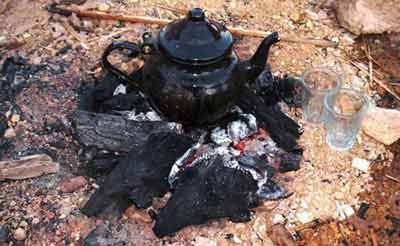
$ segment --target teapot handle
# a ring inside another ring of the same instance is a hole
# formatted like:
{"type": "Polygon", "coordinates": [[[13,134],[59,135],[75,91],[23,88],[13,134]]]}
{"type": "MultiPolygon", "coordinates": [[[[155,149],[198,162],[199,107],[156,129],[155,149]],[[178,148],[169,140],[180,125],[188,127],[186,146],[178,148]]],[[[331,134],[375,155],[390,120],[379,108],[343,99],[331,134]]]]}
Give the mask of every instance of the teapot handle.
{"type": "Polygon", "coordinates": [[[126,49],[132,52],[133,53],[129,55],[133,58],[139,57],[141,54],[141,49],[139,45],[135,43],[126,41],[122,42],[114,42],[109,45],[104,52],[101,59],[102,64],[103,68],[116,76],[122,81],[129,82],[136,86],[140,88],[137,81],[134,81],[127,73],[122,71],[114,66],[109,62],[108,57],[111,53],[112,51],[117,50],[121,50],[126,49]]]}

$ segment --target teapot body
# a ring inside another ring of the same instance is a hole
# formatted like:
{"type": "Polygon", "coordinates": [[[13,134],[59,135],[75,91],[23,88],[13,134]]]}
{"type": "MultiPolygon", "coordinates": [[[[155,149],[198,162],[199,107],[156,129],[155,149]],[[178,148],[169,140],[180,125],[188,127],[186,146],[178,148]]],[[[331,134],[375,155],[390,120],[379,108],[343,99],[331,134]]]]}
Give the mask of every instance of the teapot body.
{"type": "Polygon", "coordinates": [[[216,63],[204,66],[193,66],[176,62],[170,59],[161,53],[158,52],[146,57],[142,73],[142,87],[146,95],[148,95],[153,105],[171,121],[176,121],[191,125],[200,125],[212,123],[224,116],[233,104],[240,93],[242,83],[238,66],[239,60],[235,53],[233,52],[222,60],[216,63]]]}
{"type": "Polygon", "coordinates": [[[206,18],[204,10],[197,8],[190,10],[185,18],[174,21],[162,28],[157,37],[153,38],[150,33],[143,34],[143,42],[139,44],[128,42],[113,43],[107,47],[102,57],[102,64],[105,69],[119,77],[123,81],[131,83],[143,91],[153,106],[169,120],[183,123],[189,125],[200,125],[213,123],[224,116],[235,102],[240,94],[241,90],[246,84],[255,80],[265,67],[270,46],[279,41],[278,33],[272,33],[263,40],[255,53],[250,60],[240,62],[233,49],[234,40],[231,32],[221,24],[206,18]],[[107,59],[113,50],[128,49],[131,57],[137,57],[144,58],[144,65],[138,72],[140,76],[131,76],[115,67],[107,59]]]}

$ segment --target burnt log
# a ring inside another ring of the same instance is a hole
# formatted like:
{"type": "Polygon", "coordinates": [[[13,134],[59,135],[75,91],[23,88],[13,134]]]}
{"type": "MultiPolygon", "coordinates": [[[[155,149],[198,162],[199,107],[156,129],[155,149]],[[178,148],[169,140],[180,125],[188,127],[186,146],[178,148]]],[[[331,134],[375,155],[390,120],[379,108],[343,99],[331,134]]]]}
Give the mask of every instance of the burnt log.
{"type": "Polygon", "coordinates": [[[241,96],[237,102],[237,106],[239,106],[244,112],[253,114],[257,119],[258,125],[268,130],[268,132],[271,137],[277,144],[281,148],[288,152],[293,151],[298,149],[297,145],[297,141],[302,133],[302,129],[296,122],[281,111],[278,104],[270,105],[266,104],[266,103],[262,96],[258,95],[248,88],[244,88],[241,93],[241,96]]]}
{"type": "Polygon", "coordinates": [[[224,166],[222,157],[218,156],[212,160],[203,160],[196,166],[187,168],[179,179],[175,190],[164,208],[162,208],[157,216],[155,225],[153,229],[154,233],[159,237],[170,235],[189,225],[197,225],[205,223],[210,219],[214,219],[227,217],[234,222],[245,222],[250,220],[250,208],[255,207],[258,203],[258,197],[256,193],[258,189],[257,182],[250,173],[237,169],[224,166]]]}
{"type": "Polygon", "coordinates": [[[132,202],[139,208],[145,208],[151,205],[153,198],[162,196],[169,191],[168,175],[175,161],[185,153],[195,142],[190,138],[172,133],[159,133],[151,135],[146,143],[143,147],[132,149],[129,153],[112,171],[107,177],[103,185],[91,197],[82,210],[83,213],[89,216],[103,215],[108,217],[108,212],[117,213],[121,214],[132,202]]]}
{"type": "Polygon", "coordinates": [[[106,150],[115,151],[129,152],[132,148],[136,148],[144,145],[150,135],[163,132],[181,134],[182,132],[182,128],[180,124],[171,122],[157,121],[148,121],[142,122],[130,120],[122,116],[96,113],[77,110],[70,117],[74,131],[74,135],[81,144],[88,147],[91,146],[106,150]]]}

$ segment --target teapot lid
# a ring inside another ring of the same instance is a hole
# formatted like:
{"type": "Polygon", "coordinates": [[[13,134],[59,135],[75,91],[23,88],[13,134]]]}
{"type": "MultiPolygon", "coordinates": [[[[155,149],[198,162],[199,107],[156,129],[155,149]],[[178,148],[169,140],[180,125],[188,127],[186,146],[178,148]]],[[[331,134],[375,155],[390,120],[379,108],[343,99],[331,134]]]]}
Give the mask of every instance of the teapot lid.
{"type": "Polygon", "coordinates": [[[191,9],[186,17],[173,22],[164,27],[160,32],[159,37],[159,44],[161,51],[165,53],[168,57],[180,63],[195,65],[206,65],[220,60],[230,53],[233,43],[233,38],[231,33],[221,24],[206,18],[204,9],[198,8],[191,9]]]}

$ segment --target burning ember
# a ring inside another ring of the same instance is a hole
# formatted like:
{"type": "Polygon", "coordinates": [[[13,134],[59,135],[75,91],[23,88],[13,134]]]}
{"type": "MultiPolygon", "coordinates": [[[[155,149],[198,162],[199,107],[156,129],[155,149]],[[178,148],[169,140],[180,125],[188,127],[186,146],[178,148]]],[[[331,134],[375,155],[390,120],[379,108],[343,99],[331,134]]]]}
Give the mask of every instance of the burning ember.
{"type": "Polygon", "coordinates": [[[250,220],[251,209],[259,205],[261,201],[281,199],[292,194],[274,181],[273,177],[279,172],[298,170],[303,151],[297,147],[296,139],[301,135],[301,128],[295,122],[281,111],[277,103],[283,99],[293,105],[294,93],[293,79],[276,79],[266,70],[259,77],[253,88],[247,88],[240,99],[227,117],[211,126],[186,128],[177,123],[169,122],[151,108],[143,96],[136,89],[120,87],[117,78],[112,81],[112,93],[104,89],[110,78],[106,76],[86,99],[95,100],[102,97],[101,93],[108,93],[109,97],[100,103],[86,103],[82,105],[96,105],[90,110],[98,112],[77,111],[71,118],[76,130],[75,134],[79,141],[90,149],[96,147],[107,151],[96,151],[91,165],[92,169],[108,170],[103,185],[93,194],[82,210],[86,215],[93,216],[120,214],[132,203],[141,208],[152,207],[153,198],[164,196],[168,191],[172,194],[166,205],[157,212],[154,233],[160,237],[171,234],[186,226],[205,223],[210,219],[227,217],[236,222],[250,220]],[[121,107],[122,102],[129,107],[121,107]]]}

